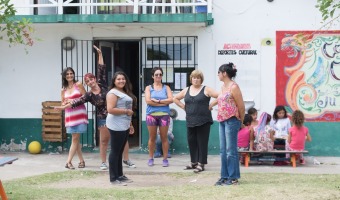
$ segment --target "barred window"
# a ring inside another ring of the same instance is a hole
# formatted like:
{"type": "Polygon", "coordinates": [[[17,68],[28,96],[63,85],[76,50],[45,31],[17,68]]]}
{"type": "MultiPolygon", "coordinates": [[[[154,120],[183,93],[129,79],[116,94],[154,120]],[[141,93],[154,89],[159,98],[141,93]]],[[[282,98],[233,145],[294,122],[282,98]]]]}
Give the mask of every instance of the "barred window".
{"type": "Polygon", "coordinates": [[[151,37],[143,38],[142,47],[143,57],[142,55],[143,89],[144,90],[145,86],[149,85],[153,83],[151,72],[152,68],[157,67],[161,67],[163,70],[163,75],[162,82],[170,86],[173,91],[179,91],[190,85],[189,77],[191,72],[197,68],[197,37],[191,36],[178,36],[176,37],[151,37]]]}

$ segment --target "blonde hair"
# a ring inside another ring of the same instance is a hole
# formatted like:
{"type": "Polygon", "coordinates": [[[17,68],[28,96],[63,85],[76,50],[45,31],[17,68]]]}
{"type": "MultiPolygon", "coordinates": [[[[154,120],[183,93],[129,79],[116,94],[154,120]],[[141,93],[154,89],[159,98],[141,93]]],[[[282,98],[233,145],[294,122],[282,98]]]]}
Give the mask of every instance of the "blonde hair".
{"type": "Polygon", "coordinates": [[[203,83],[204,79],[203,73],[199,70],[195,70],[191,72],[190,77],[190,83],[192,83],[192,78],[194,77],[202,79],[201,80],[201,85],[203,83]]]}

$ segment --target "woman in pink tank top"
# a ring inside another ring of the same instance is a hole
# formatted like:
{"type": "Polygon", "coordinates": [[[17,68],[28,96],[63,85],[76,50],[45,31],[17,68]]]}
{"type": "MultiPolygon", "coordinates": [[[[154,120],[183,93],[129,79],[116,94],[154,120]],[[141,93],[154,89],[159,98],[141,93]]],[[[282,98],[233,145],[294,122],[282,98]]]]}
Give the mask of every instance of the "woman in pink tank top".
{"type": "Polygon", "coordinates": [[[217,100],[212,103],[210,107],[218,104],[218,111],[217,120],[220,122],[219,127],[220,151],[221,159],[221,176],[219,180],[215,183],[216,186],[227,185],[234,185],[238,184],[238,180],[240,177],[240,171],[238,154],[237,143],[237,135],[244,117],[245,113],[245,108],[241,91],[239,87],[233,80],[236,75],[237,69],[233,63],[230,63],[221,65],[218,72],[218,76],[220,80],[224,83],[221,89],[221,92],[218,97],[217,100]]]}
{"type": "MultiPolygon", "coordinates": [[[[69,108],[65,109],[65,121],[66,131],[68,134],[72,134],[72,141],[69,152],[68,158],[65,167],[69,169],[75,169],[72,164],[72,160],[76,152],[80,160],[78,168],[84,168],[85,166],[84,157],[83,159],[80,141],[80,134],[87,132],[87,127],[88,121],[86,109],[85,105],[82,104],[74,108],[69,108]]],[[[82,84],[75,80],[75,74],[73,68],[67,67],[69,68],[64,69],[62,75],[62,81],[63,87],[61,93],[62,105],[66,105],[71,101],[80,97],[85,94],[85,90],[82,84]]]]}

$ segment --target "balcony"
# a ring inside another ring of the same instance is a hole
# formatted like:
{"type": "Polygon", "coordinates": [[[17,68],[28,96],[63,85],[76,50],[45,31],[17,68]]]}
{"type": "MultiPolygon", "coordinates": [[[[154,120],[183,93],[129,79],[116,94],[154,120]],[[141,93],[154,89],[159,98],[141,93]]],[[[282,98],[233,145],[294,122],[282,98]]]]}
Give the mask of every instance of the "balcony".
{"type": "Polygon", "coordinates": [[[192,23],[203,24],[207,26],[213,24],[212,11],[212,0],[18,0],[14,5],[17,11],[15,18],[19,19],[24,18],[30,19],[34,23],[192,23]]]}

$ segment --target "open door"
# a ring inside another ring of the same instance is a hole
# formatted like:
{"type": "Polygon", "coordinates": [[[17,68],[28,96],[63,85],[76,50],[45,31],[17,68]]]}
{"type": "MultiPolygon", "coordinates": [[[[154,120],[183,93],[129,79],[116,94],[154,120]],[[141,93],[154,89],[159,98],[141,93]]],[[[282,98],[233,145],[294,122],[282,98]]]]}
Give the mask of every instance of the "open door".
{"type": "MultiPolygon", "coordinates": [[[[132,121],[135,129],[135,133],[129,137],[129,141],[130,147],[140,147],[141,136],[140,133],[141,128],[140,115],[141,110],[139,101],[141,97],[140,74],[140,41],[138,40],[131,41],[111,40],[75,40],[70,38],[66,38],[61,41],[62,61],[62,70],[66,67],[71,67],[75,70],[77,80],[83,82],[83,78],[86,73],[91,73],[96,74],[97,63],[96,59],[97,59],[96,55],[93,50],[93,44],[95,44],[101,48],[103,55],[104,62],[107,67],[107,78],[108,88],[111,85],[113,74],[118,71],[124,71],[129,78],[133,86],[133,91],[138,100],[137,105],[138,107],[132,121]]],[[[91,103],[87,103],[88,116],[89,120],[88,133],[83,135],[82,142],[83,146],[93,147],[95,146],[99,146],[99,132],[97,128],[95,107],[91,103]]],[[[88,92],[90,90],[85,84],[85,88],[88,92]]]]}
{"type": "Polygon", "coordinates": [[[140,97],[140,78],[139,74],[140,64],[140,41],[105,40],[95,41],[98,42],[101,49],[103,53],[104,61],[107,66],[108,78],[108,83],[110,87],[112,80],[113,74],[118,71],[122,71],[127,74],[132,84],[134,94],[137,98],[137,110],[136,110],[132,120],[133,126],[134,124],[135,133],[129,137],[129,141],[130,147],[140,147],[140,122],[139,118],[140,114],[140,107],[139,103],[140,97]]]}

